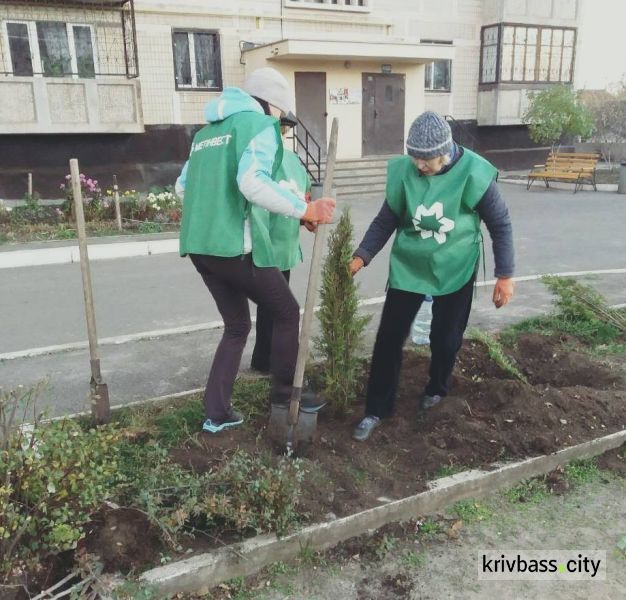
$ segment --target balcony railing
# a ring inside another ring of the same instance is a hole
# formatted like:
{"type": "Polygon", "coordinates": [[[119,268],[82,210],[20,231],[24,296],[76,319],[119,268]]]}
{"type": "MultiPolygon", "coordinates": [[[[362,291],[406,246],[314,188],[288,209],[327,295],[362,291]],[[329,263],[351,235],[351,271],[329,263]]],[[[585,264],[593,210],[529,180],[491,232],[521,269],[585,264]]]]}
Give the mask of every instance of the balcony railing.
{"type": "Polygon", "coordinates": [[[139,75],[138,68],[134,0],[0,0],[0,76],[31,76],[85,78],[101,76],[135,78],[139,75]]]}
{"type": "Polygon", "coordinates": [[[0,133],[135,133],[144,131],[139,92],[136,34],[133,0],[0,0],[0,107],[0,133]]]}

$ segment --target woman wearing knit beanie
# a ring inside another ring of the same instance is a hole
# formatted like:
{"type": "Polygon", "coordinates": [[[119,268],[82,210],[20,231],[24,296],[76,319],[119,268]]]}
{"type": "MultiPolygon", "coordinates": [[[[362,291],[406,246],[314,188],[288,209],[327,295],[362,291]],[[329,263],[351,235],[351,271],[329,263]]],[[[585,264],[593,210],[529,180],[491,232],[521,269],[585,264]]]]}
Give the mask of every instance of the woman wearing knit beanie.
{"type": "Polygon", "coordinates": [[[421,401],[421,409],[428,409],[443,400],[448,393],[451,375],[467,324],[471,308],[474,282],[478,268],[481,238],[480,223],[484,222],[492,239],[496,281],[492,299],[497,309],[503,306],[513,297],[514,258],[510,217],[496,184],[497,169],[482,157],[454,143],[449,123],[438,114],[428,111],[419,116],[411,126],[406,145],[408,154],[388,161],[386,198],[380,211],[369,227],[350,264],[353,275],[370,262],[395,232],[389,267],[388,289],[374,348],[366,398],[365,415],[352,436],[359,441],[367,440],[383,419],[393,414],[402,360],[402,351],[412,323],[426,294],[433,297],[433,313],[430,336],[431,360],[429,375],[421,401]]]}

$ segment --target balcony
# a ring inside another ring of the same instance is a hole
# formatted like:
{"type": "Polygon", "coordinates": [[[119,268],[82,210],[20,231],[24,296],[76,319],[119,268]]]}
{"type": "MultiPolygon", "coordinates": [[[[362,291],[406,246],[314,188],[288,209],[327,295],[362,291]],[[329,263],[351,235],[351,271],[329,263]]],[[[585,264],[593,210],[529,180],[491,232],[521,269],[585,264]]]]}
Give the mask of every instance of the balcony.
{"type": "Polygon", "coordinates": [[[0,134],[113,133],[138,133],[144,131],[140,100],[133,0],[45,0],[41,2],[16,0],[0,4],[0,134]]]}

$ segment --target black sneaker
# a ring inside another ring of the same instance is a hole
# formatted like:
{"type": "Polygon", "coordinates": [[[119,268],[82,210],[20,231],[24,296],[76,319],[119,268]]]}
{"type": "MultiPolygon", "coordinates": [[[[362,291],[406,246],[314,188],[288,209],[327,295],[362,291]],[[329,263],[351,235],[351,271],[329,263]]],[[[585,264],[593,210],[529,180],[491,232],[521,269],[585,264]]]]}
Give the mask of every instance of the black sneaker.
{"type": "Polygon", "coordinates": [[[424,394],[421,403],[422,409],[426,410],[431,408],[441,402],[443,396],[437,395],[432,395],[424,394]]]}
{"type": "Polygon", "coordinates": [[[232,410],[230,414],[226,419],[219,421],[211,419],[207,419],[204,423],[202,428],[204,432],[217,433],[227,429],[239,426],[244,422],[243,416],[239,413],[233,410],[232,410]]]}

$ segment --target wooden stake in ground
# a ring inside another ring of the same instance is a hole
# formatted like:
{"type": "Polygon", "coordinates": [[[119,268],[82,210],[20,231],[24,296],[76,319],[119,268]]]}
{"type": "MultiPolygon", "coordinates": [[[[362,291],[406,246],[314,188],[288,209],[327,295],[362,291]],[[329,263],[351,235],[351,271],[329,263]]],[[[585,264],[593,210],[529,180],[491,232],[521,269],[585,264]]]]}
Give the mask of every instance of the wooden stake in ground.
{"type": "Polygon", "coordinates": [[[33,193],[33,181],[32,174],[30,171],[28,174],[28,196],[29,200],[32,199],[33,193]]]}
{"type": "Polygon", "coordinates": [[[119,193],[119,189],[116,175],[113,175],[114,185],[113,190],[114,188],[114,197],[116,218],[118,230],[122,232],[122,225],[120,204],[119,193]]]}
{"type": "Polygon", "coordinates": [[[90,353],[91,375],[90,385],[91,391],[91,406],[94,420],[98,425],[108,422],[110,418],[110,409],[108,387],[102,380],[99,357],[93,296],[88,253],[85,223],[78,160],[70,159],[70,168],[72,188],[80,254],[80,260],[88,336],[90,353]]]}

